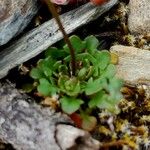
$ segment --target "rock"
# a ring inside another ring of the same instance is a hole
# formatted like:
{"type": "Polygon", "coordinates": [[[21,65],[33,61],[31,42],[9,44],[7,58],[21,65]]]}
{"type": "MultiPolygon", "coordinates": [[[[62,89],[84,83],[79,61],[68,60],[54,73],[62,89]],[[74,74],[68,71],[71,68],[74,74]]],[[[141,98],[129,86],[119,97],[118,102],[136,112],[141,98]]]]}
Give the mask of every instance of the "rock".
{"type": "Polygon", "coordinates": [[[70,150],[68,149],[73,150],[99,150],[100,146],[100,142],[96,141],[98,140],[93,139],[89,133],[89,132],[84,131],[68,125],[68,126],[60,124],[60,125],[57,126],[56,130],[57,134],[56,135],[57,141],[59,141],[59,145],[64,149],[62,150],[70,150]],[[77,141],[78,138],[78,143],[77,141]]]}
{"type": "Polygon", "coordinates": [[[37,0],[0,0],[0,45],[4,45],[6,43],[15,36],[19,34],[28,24],[31,20],[32,18],[36,13],[38,9],[37,8],[37,0]]]}
{"type": "Polygon", "coordinates": [[[111,47],[111,52],[113,52],[117,54],[119,58],[119,61],[117,65],[117,76],[124,79],[126,82],[133,85],[142,84],[150,86],[150,51],[142,49],[140,49],[133,47],[118,45],[116,45],[111,47]]]}
{"type": "Polygon", "coordinates": [[[100,143],[92,138],[88,132],[76,128],[71,125],[70,119],[66,115],[61,113],[57,113],[53,110],[49,108],[44,108],[34,103],[32,98],[23,93],[21,93],[10,83],[5,81],[0,83],[0,138],[4,143],[8,143],[12,145],[16,150],[66,150],[73,149],[74,145],[77,150],[81,150],[79,147],[83,147],[83,150],[98,150],[100,146],[100,143]],[[81,140],[77,142],[76,139],[81,139],[81,140]]]}
{"type": "MultiPolygon", "coordinates": [[[[51,45],[63,38],[62,34],[59,30],[54,19],[51,19],[28,33],[20,39],[11,44],[10,46],[4,49],[0,52],[0,79],[7,75],[8,71],[14,67],[36,56],[40,53],[46,49],[51,45]]],[[[60,17],[63,21],[63,25],[68,35],[74,31],[78,28],[92,21],[100,16],[111,8],[118,3],[118,0],[112,0],[100,6],[95,6],[91,3],[88,3],[66,13],[61,15],[60,17]]]]}
{"type": "Polygon", "coordinates": [[[129,30],[132,32],[130,33],[137,34],[146,34],[150,33],[150,0],[130,0],[129,5],[129,9],[130,11],[128,19],[128,24],[129,30]]]}

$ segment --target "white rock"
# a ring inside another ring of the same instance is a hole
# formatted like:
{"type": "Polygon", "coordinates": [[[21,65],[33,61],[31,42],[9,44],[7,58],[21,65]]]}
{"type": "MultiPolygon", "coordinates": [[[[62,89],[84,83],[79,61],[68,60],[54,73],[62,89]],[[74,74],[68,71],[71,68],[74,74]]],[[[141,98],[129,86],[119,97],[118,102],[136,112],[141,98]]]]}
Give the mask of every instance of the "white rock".
{"type": "Polygon", "coordinates": [[[150,33],[150,0],[130,0],[129,4],[130,14],[129,12],[128,24],[129,30],[132,32],[130,33],[139,34],[146,34],[150,33]]]}
{"type": "Polygon", "coordinates": [[[140,49],[133,47],[118,45],[111,47],[111,52],[113,52],[117,54],[119,58],[119,61],[117,65],[117,76],[124,79],[127,83],[135,85],[140,84],[144,84],[150,86],[150,51],[146,50],[140,49]]]}

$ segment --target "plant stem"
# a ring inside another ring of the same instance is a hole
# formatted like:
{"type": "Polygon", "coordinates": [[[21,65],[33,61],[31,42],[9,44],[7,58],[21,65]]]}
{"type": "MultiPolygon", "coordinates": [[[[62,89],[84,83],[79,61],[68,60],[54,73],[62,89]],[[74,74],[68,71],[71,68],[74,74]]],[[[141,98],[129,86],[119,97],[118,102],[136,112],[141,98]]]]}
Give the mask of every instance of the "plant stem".
{"type": "Polygon", "coordinates": [[[67,34],[64,29],[58,14],[54,5],[51,1],[52,0],[44,0],[48,6],[49,9],[52,14],[52,15],[55,19],[58,25],[60,30],[62,33],[64,37],[64,39],[69,48],[71,57],[71,63],[72,75],[75,75],[76,69],[75,53],[75,52],[69,39],[67,34]]]}

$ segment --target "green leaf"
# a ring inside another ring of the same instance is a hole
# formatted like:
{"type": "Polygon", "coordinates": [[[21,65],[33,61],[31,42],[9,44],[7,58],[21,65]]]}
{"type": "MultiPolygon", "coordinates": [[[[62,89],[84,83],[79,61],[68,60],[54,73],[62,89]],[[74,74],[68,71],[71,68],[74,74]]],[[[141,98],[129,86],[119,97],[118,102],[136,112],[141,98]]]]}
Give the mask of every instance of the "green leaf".
{"type": "Polygon", "coordinates": [[[50,57],[48,56],[53,57],[52,54],[55,55],[56,50],[58,53],[58,49],[55,47],[49,47],[45,52],[45,57],[50,57]]]}
{"type": "Polygon", "coordinates": [[[93,108],[98,106],[99,104],[100,102],[101,104],[101,99],[104,97],[102,96],[106,93],[103,91],[99,91],[101,92],[95,93],[97,94],[93,96],[95,97],[91,97],[93,98],[90,100],[88,104],[90,108],[93,108]]]}
{"type": "Polygon", "coordinates": [[[89,67],[84,67],[80,70],[79,70],[78,74],[78,78],[81,80],[86,80],[90,78],[94,72],[94,67],[92,66],[87,66],[89,67]]]}
{"type": "Polygon", "coordinates": [[[52,70],[51,69],[47,67],[43,67],[43,71],[45,75],[45,76],[50,77],[51,77],[52,73],[52,70]]]}
{"type": "Polygon", "coordinates": [[[82,80],[83,79],[86,77],[87,69],[88,68],[82,67],[84,68],[80,69],[77,76],[78,76],[78,78],[82,80]]]}
{"type": "Polygon", "coordinates": [[[80,92],[81,88],[80,87],[80,82],[74,77],[75,78],[70,78],[67,76],[61,76],[58,81],[58,85],[61,91],[62,91],[68,95],[71,96],[77,96],[80,92]]]}
{"type": "Polygon", "coordinates": [[[97,64],[101,70],[104,70],[108,65],[109,63],[110,65],[111,58],[110,53],[108,51],[104,50],[100,52],[98,51],[95,55],[96,58],[98,63],[97,64]]]}
{"type": "MultiPolygon", "coordinates": [[[[90,54],[85,52],[86,53],[76,54],[76,60],[83,61],[83,62],[87,59],[89,59],[87,60],[93,64],[93,65],[97,64],[97,62],[95,58],[90,54]]],[[[70,55],[69,57],[68,55],[64,60],[65,62],[69,62],[71,59],[70,55]]],[[[86,63],[87,63],[87,62],[86,61],[86,63]]]]}
{"type": "Polygon", "coordinates": [[[42,72],[43,71],[38,68],[33,68],[30,73],[30,76],[34,79],[39,79],[44,77],[44,73],[42,72]]]}
{"type": "MultiPolygon", "coordinates": [[[[75,53],[79,53],[83,51],[81,50],[85,50],[84,49],[86,45],[86,44],[87,43],[83,42],[82,41],[78,36],[74,35],[69,38],[74,50],[75,50],[75,53]]],[[[65,45],[64,48],[65,51],[69,52],[69,49],[67,45],[65,45]]]]}
{"type": "Polygon", "coordinates": [[[68,73],[68,69],[67,65],[60,65],[58,68],[59,73],[61,73],[67,75],[68,73]]]}
{"type": "Polygon", "coordinates": [[[93,54],[96,50],[99,45],[99,42],[97,38],[92,35],[90,37],[89,35],[86,39],[85,37],[87,51],[91,54],[93,54]]]}
{"type": "Polygon", "coordinates": [[[38,66],[42,71],[44,67],[47,67],[51,69],[52,70],[53,70],[53,66],[56,61],[53,59],[51,58],[53,57],[47,57],[47,58],[39,60],[38,62],[38,66]]]}
{"type": "Polygon", "coordinates": [[[58,70],[58,68],[62,65],[61,61],[57,61],[57,62],[53,64],[53,69],[54,71],[58,70]]]}
{"type": "Polygon", "coordinates": [[[99,77],[100,76],[100,72],[99,74],[100,70],[99,67],[95,66],[94,67],[93,77],[99,77]]]}
{"type": "MultiPolygon", "coordinates": [[[[109,99],[108,101],[108,95],[107,94],[103,94],[102,97],[99,97],[99,102],[98,100],[97,107],[98,107],[102,109],[106,109],[109,110],[113,108],[114,107],[113,102],[112,100],[112,103],[109,99]]],[[[98,98],[98,97],[97,96],[97,98],[98,98]]]]}
{"type": "Polygon", "coordinates": [[[57,91],[57,89],[50,84],[49,81],[44,78],[40,79],[39,83],[40,81],[40,83],[37,88],[39,93],[40,93],[45,96],[49,96],[55,94],[57,91]]]}
{"type": "Polygon", "coordinates": [[[65,92],[65,85],[66,81],[68,81],[70,79],[69,76],[65,75],[63,75],[59,77],[58,82],[58,87],[59,87],[61,91],[65,92]]]}
{"type": "Polygon", "coordinates": [[[83,101],[81,99],[77,99],[72,97],[64,97],[60,99],[61,106],[63,111],[68,114],[72,114],[73,113],[79,109],[81,104],[83,104],[83,101]]]}
{"type": "MultiPolygon", "coordinates": [[[[86,58],[82,60],[82,66],[87,68],[87,67],[91,66],[91,63],[89,59],[87,58],[86,58]]],[[[79,59],[79,61],[80,61],[80,60],[79,59]]]]}
{"type": "Polygon", "coordinates": [[[105,78],[100,78],[93,81],[92,77],[88,82],[85,88],[85,91],[86,95],[91,95],[96,93],[103,89],[107,84],[107,82],[105,78]]]}
{"type": "Polygon", "coordinates": [[[95,71],[93,66],[89,66],[88,71],[87,69],[88,72],[86,76],[86,79],[88,79],[93,76],[93,75],[95,71]]]}
{"type": "Polygon", "coordinates": [[[42,69],[42,71],[46,77],[51,77],[52,75],[53,70],[53,66],[55,62],[51,57],[46,57],[48,58],[42,59],[38,62],[38,67],[41,71],[42,69]]]}
{"type": "Polygon", "coordinates": [[[121,79],[119,79],[115,77],[114,77],[110,79],[109,82],[110,92],[112,89],[116,91],[120,91],[120,90],[123,85],[123,80],[121,79]]]}
{"type": "Polygon", "coordinates": [[[58,81],[58,85],[61,89],[65,88],[64,84],[66,84],[64,83],[70,79],[69,76],[65,75],[63,75],[59,77],[58,81]]]}
{"type": "Polygon", "coordinates": [[[114,99],[114,101],[118,102],[120,99],[121,101],[122,95],[121,93],[120,90],[123,85],[123,80],[119,79],[118,79],[114,77],[115,78],[111,78],[109,81],[108,90],[112,99],[114,99]]]}
{"type": "Polygon", "coordinates": [[[94,66],[96,64],[96,60],[91,54],[87,53],[81,53],[83,54],[78,54],[77,56],[77,60],[80,60],[84,61],[84,59],[88,59],[94,66]]]}
{"type": "Polygon", "coordinates": [[[65,84],[66,94],[70,96],[77,96],[80,92],[80,82],[74,78],[71,79],[67,81],[66,82],[65,84]]]}
{"type": "Polygon", "coordinates": [[[45,53],[46,58],[47,57],[51,56],[53,59],[58,59],[56,60],[66,57],[68,55],[64,50],[58,49],[55,47],[51,47],[47,49],[45,53]]]}
{"type": "Polygon", "coordinates": [[[104,93],[102,97],[100,97],[99,102],[97,105],[98,108],[103,109],[107,109],[109,112],[114,113],[118,113],[119,109],[117,106],[118,105],[118,101],[117,104],[115,100],[114,102],[114,98],[113,100],[109,95],[105,94],[104,93]]]}
{"type": "Polygon", "coordinates": [[[116,73],[116,69],[115,65],[111,64],[109,64],[107,68],[106,68],[102,74],[103,77],[109,78],[113,78],[114,77],[116,73]]]}

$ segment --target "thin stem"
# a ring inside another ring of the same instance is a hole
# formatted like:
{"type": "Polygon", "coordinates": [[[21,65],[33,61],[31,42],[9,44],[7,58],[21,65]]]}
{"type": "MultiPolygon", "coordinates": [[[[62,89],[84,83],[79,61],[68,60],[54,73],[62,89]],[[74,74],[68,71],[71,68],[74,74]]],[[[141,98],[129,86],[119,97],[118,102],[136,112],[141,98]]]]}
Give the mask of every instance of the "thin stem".
{"type": "Polygon", "coordinates": [[[64,37],[64,39],[69,48],[71,57],[71,63],[72,75],[75,75],[76,69],[75,53],[75,52],[69,39],[67,34],[64,29],[58,14],[54,5],[51,1],[52,0],[44,0],[48,6],[48,7],[56,21],[59,27],[59,28],[61,31],[64,37]]]}

